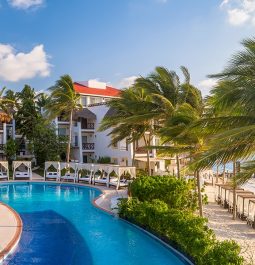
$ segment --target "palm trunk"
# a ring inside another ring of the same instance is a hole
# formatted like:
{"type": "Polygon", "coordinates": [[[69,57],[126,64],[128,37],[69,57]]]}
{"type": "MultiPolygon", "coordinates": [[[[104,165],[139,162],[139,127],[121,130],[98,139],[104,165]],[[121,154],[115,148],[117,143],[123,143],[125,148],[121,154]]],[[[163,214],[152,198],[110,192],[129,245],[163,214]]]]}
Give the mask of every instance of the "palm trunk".
{"type": "Polygon", "coordinates": [[[218,183],[219,173],[219,166],[217,164],[216,175],[216,183],[218,183]]]}
{"type": "Polygon", "coordinates": [[[135,166],[135,157],[136,151],[135,153],[136,147],[135,141],[134,140],[132,144],[133,146],[133,153],[132,162],[132,166],[135,166]]]}
{"type": "Polygon", "coordinates": [[[224,163],[223,168],[223,185],[225,182],[225,175],[226,165],[224,163]]]}
{"type": "Polygon", "coordinates": [[[72,139],[72,121],[73,111],[70,112],[69,125],[69,136],[67,148],[67,151],[66,160],[68,164],[70,160],[71,141],[72,139]]]}
{"type": "Polygon", "coordinates": [[[177,171],[177,176],[180,180],[180,166],[179,155],[176,155],[177,171]]]}
{"type": "Polygon", "coordinates": [[[197,171],[196,170],[195,175],[197,182],[198,196],[199,212],[200,217],[203,217],[203,208],[202,197],[201,188],[200,177],[200,173],[201,172],[197,171]]]}
{"type": "Polygon", "coordinates": [[[234,160],[233,165],[233,220],[237,219],[236,218],[236,178],[235,180],[236,174],[236,163],[234,160]]]}
{"type": "Polygon", "coordinates": [[[150,149],[149,151],[148,147],[150,143],[150,136],[148,142],[149,143],[147,143],[145,135],[143,137],[146,148],[147,162],[147,166],[146,164],[148,175],[151,176],[151,172],[150,161],[150,149]]]}

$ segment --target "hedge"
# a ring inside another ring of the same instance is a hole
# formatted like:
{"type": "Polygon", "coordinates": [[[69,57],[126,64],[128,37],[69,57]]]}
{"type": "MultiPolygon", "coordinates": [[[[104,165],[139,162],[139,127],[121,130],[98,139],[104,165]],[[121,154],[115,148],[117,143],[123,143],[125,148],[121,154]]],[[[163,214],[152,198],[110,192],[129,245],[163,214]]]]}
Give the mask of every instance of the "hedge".
{"type": "Polygon", "coordinates": [[[137,198],[120,200],[119,209],[119,214],[122,218],[132,222],[140,226],[156,235],[190,257],[198,265],[242,265],[244,261],[240,255],[240,247],[233,241],[217,241],[214,234],[206,225],[206,219],[195,215],[192,212],[183,210],[169,208],[167,204],[159,199],[155,199],[150,202],[146,201],[141,202],[137,198]]]}

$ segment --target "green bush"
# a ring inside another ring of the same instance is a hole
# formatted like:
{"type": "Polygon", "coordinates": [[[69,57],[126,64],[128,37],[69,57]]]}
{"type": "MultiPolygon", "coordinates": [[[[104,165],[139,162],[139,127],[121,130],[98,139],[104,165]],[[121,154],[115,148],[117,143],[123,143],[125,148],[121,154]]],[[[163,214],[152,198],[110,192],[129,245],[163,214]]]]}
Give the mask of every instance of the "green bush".
{"type": "Polygon", "coordinates": [[[153,233],[189,256],[198,265],[219,265],[239,265],[243,264],[243,259],[239,256],[240,250],[239,246],[235,242],[229,241],[220,242],[216,240],[212,231],[206,225],[206,219],[199,217],[188,211],[169,208],[167,204],[161,200],[155,199],[150,202],[146,201],[142,202],[135,198],[131,199],[122,199],[119,205],[119,216],[136,224],[153,233]]]}
{"type": "Polygon", "coordinates": [[[129,187],[129,191],[132,196],[137,198],[141,201],[150,201],[154,199],[159,199],[167,203],[170,208],[183,209],[188,209],[193,210],[197,209],[197,195],[194,191],[195,189],[193,180],[188,182],[182,179],[178,179],[174,177],[170,176],[140,176],[131,183],[129,187]]]}

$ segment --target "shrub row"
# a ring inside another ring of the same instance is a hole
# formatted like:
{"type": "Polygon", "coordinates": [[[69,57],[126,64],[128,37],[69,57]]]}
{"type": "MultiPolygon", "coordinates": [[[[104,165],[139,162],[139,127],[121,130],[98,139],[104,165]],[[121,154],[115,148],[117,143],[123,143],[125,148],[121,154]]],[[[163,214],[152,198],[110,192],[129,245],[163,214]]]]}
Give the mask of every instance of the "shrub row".
{"type": "Polygon", "coordinates": [[[119,216],[140,226],[156,235],[190,257],[198,265],[239,265],[243,264],[243,259],[240,255],[240,247],[233,241],[224,241],[220,242],[216,240],[212,231],[206,225],[206,219],[199,217],[188,211],[181,211],[177,209],[170,209],[167,204],[161,200],[155,199],[150,202],[146,201],[142,202],[135,198],[131,199],[124,199],[120,202],[119,209],[119,216]]]}
{"type": "Polygon", "coordinates": [[[158,199],[168,204],[170,208],[186,209],[195,210],[197,207],[197,195],[195,191],[194,181],[187,181],[170,176],[140,176],[131,183],[129,189],[131,196],[139,199],[139,201],[150,201],[154,199],[158,199]]]}

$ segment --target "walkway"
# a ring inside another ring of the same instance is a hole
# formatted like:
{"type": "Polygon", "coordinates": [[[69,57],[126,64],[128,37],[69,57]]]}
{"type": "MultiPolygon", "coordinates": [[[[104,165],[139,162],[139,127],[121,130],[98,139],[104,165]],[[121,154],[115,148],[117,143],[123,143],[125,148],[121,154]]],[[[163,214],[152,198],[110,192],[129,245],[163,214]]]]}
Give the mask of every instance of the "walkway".
{"type": "Polygon", "coordinates": [[[241,221],[240,219],[232,220],[232,215],[225,209],[221,207],[214,202],[214,194],[215,188],[212,186],[206,186],[206,192],[208,196],[209,204],[204,207],[204,213],[208,220],[208,226],[213,229],[216,235],[217,239],[222,240],[234,240],[241,246],[242,250],[242,254],[249,265],[255,265],[255,230],[251,228],[247,225],[245,221],[241,221]]]}

